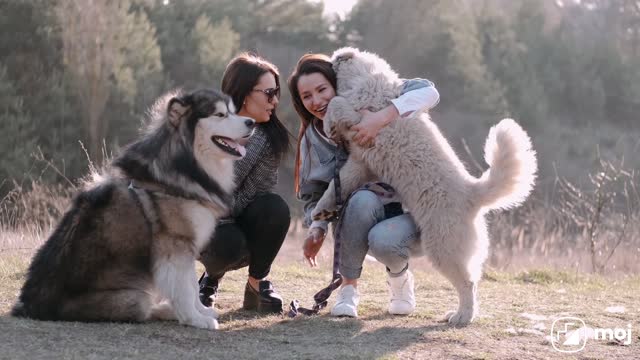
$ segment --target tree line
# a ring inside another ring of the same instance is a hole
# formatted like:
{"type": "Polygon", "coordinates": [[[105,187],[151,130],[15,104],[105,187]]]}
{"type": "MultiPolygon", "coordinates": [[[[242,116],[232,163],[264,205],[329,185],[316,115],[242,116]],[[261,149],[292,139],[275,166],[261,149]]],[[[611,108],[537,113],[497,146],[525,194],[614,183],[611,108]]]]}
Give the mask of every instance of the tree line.
{"type": "MultiPolygon", "coordinates": [[[[176,87],[218,86],[225,65],[238,51],[255,51],[280,67],[282,86],[299,56],[306,52],[331,52],[334,48],[350,45],[381,54],[403,77],[426,77],[437,83],[442,99],[438,108],[515,118],[533,131],[561,118],[577,127],[605,121],[623,129],[639,125],[640,99],[640,1],[620,0],[557,1],[553,0],[428,0],[359,0],[347,18],[323,17],[323,3],[295,0],[0,0],[0,194],[8,192],[15,182],[35,177],[49,183],[78,178],[86,172],[88,157],[98,164],[136,135],[145,112],[157,96],[176,87]],[[42,171],[54,165],[58,171],[42,171]]],[[[280,116],[293,134],[297,134],[298,121],[284,91],[280,116]]]]}

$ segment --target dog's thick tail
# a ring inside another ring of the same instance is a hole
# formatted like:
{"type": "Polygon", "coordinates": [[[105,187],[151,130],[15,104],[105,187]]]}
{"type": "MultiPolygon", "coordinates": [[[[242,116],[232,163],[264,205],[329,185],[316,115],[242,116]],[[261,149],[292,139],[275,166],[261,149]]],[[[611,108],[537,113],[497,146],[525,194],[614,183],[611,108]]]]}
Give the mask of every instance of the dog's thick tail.
{"type": "Polygon", "coordinates": [[[533,188],[537,171],[536,153],[532,148],[531,140],[525,131],[512,119],[504,119],[490,129],[485,146],[485,160],[490,167],[484,173],[476,184],[475,198],[479,206],[491,209],[507,209],[519,205],[526,200],[533,188]]]}
{"type": "Polygon", "coordinates": [[[69,239],[74,236],[74,232],[78,222],[82,219],[78,207],[73,207],[64,216],[62,220],[49,238],[38,251],[34,257],[28,270],[26,279],[17,302],[12,309],[11,314],[17,317],[27,317],[42,320],[55,320],[63,293],[65,276],[60,274],[60,270],[65,262],[69,260],[70,252],[69,239]]]}
{"type": "Polygon", "coordinates": [[[91,232],[95,222],[92,218],[99,216],[99,212],[108,202],[113,191],[114,185],[104,185],[79,194],[75,199],[71,207],[65,214],[49,238],[37,252],[32,261],[27,273],[26,280],[22,288],[17,302],[12,309],[11,314],[18,317],[27,317],[42,320],[57,320],[60,309],[66,298],[66,287],[69,282],[83,275],[83,270],[78,267],[79,261],[74,258],[84,255],[75,253],[77,244],[92,236],[91,232]]]}

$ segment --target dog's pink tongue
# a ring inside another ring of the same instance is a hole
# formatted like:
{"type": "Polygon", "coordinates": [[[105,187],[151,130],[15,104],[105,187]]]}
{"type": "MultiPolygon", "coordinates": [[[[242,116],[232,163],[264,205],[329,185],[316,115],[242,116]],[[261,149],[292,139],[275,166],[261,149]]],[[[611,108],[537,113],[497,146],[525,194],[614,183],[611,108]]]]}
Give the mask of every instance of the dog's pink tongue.
{"type": "Polygon", "coordinates": [[[246,148],[243,146],[238,144],[238,146],[236,148],[243,158],[246,154],[246,148]]]}
{"type": "Polygon", "coordinates": [[[226,140],[227,145],[233,148],[240,153],[243,158],[246,154],[246,148],[242,145],[240,143],[230,140],[226,140]]]}

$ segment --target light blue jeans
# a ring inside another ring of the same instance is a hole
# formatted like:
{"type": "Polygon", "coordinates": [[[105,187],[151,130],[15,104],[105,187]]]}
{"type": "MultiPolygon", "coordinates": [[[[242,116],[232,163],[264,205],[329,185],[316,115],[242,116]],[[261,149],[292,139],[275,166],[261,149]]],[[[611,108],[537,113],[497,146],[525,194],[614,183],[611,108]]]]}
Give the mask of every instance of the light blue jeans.
{"type": "Polygon", "coordinates": [[[369,253],[386,266],[390,276],[401,276],[408,267],[408,261],[409,257],[420,253],[419,235],[418,230],[411,216],[407,214],[386,218],[383,204],[376,194],[367,190],[359,190],[349,198],[338,229],[341,243],[340,256],[340,273],[345,277],[351,279],[357,279],[361,276],[363,262],[367,253],[369,253]]]}

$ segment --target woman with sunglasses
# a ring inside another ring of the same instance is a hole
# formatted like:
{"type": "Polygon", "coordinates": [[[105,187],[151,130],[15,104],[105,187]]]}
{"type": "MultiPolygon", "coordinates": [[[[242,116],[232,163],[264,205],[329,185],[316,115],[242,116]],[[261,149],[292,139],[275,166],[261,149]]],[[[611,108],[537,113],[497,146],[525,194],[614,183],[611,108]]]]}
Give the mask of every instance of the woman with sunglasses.
{"type": "Polygon", "coordinates": [[[236,186],[233,211],[230,217],[220,221],[208,247],[201,253],[201,261],[207,270],[200,280],[200,300],[206,306],[213,306],[221,279],[226,272],[248,266],[248,280],[245,287],[243,309],[263,312],[278,313],[283,311],[282,299],[267,278],[272,264],[285,238],[290,222],[289,205],[272,190],[277,182],[277,171],[280,161],[290,147],[289,134],[276,115],[280,92],[279,73],[275,65],[253,54],[242,53],[230,61],[222,77],[222,91],[231,97],[239,115],[255,119],[257,126],[246,147],[246,154],[244,158],[236,162],[234,171],[236,186]]]}
{"type": "MultiPolygon", "coordinates": [[[[353,193],[345,203],[338,234],[334,233],[341,237],[340,269],[343,281],[336,302],[331,311],[331,315],[356,317],[359,298],[357,287],[365,257],[368,252],[386,266],[390,297],[388,312],[397,315],[410,314],[415,308],[413,277],[408,268],[408,258],[418,252],[417,229],[410,215],[403,213],[402,206],[394,196],[394,190],[388,184],[376,183],[353,193]]],[[[309,227],[309,232],[303,246],[304,256],[312,266],[316,266],[316,256],[324,240],[328,225],[327,221],[311,221],[310,214],[335,174],[337,145],[324,134],[322,123],[330,100],[336,95],[337,79],[329,58],[322,54],[308,54],[301,57],[289,79],[288,84],[294,106],[301,119],[301,126],[298,139],[295,172],[296,195],[305,202],[305,225],[309,227]]],[[[400,97],[392,101],[391,105],[377,112],[362,111],[363,116],[361,122],[353,127],[357,132],[352,139],[362,146],[372,146],[379,130],[400,116],[405,116],[417,111],[434,107],[439,102],[439,95],[433,83],[424,79],[413,79],[404,81],[400,97]]]]}

